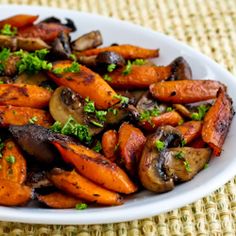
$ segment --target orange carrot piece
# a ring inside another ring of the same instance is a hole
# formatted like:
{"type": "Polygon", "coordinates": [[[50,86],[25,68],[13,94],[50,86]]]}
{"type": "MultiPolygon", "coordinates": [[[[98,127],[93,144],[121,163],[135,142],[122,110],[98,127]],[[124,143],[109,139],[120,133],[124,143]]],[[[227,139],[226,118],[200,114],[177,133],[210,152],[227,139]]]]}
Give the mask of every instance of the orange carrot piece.
{"type": "Polygon", "coordinates": [[[109,159],[110,161],[114,162],[116,159],[116,153],[115,155],[117,145],[118,143],[118,135],[116,131],[114,130],[109,130],[105,132],[102,137],[102,143],[101,141],[103,153],[105,157],[109,159]]]}
{"type": "Polygon", "coordinates": [[[23,14],[19,14],[8,18],[6,18],[0,21],[0,28],[1,28],[6,24],[8,24],[12,26],[13,27],[21,28],[26,26],[31,25],[37,20],[38,16],[39,15],[29,15],[23,14]]]}
{"type": "Polygon", "coordinates": [[[39,201],[43,203],[52,208],[61,209],[75,208],[75,207],[78,203],[82,203],[82,200],[78,198],[76,198],[67,194],[59,192],[55,192],[45,195],[38,195],[37,198],[39,201]]]}
{"type": "Polygon", "coordinates": [[[187,145],[194,148],[203,148],[207,147],[207,145],[202,139],[202,137],[199,137],[197,138],[187,145]]]}
{"type": "Polygon", "coordinates": [[[150,120],[151,121],[145,120],[141,121],[140,124],[143,128],[149,131],[153,131],[157,129],[159,126],[166,125],[176,126],[182,122],[183,120],[179,113],[175,111],[169,111],[171,112],[167,112],[155,117],[151,117],[150,120]]]}
{"type": "Polygon", "coordinates": [[[139,66],[137,65],[132,65],[131,70],[131,71],[128,75],[124,75],[123,72],[124,68],[119,69],[109,73],[111,80],[109,83],[113,88],[124,89],[132,89],[143,88],[147,88],[152,84],[159,81],[168,79],[171,75],[171,67],[169,66],[165,66],[167,67],[162,66],[156,67],[158,66],[144,65],[139,66]]]}
{"type": "Polygon", "coordinates": [[[202,138],[204,142],[205,142],[212,148],[215,155],[218,156],[221,154],[222,148],[223,145],[229,129],[233,116],[234,110],[233,112],[232,102],[231,98],[228,96],[224,90],[220,89],[218,95],[218,96],[214,104],[209,110],[204,118],[202,132],[202,138]]]}
{"type": "Polygon", "coordinates": [[[4,142],[4,148],[2,151],[2,156],[0,160],[0,167],[1,165],[0,172],[0,179],[8,179],[8,180],[22,184],[25,181],[26,177],[26,162],[19,147],[11,140],[8,140],[4,142]]]}
{"type": "MultiPolygon", "coordinates": [[[[70,88],[76,92],[84,98],[88,97],[95,102],[95,107],[102,109],[106,109],[115,104],[119,102],[119,99],[115,98],[116,93],[100,76],[84,66],[80,65],[80,71],[76,73],[68,73],[56,74],[52,72],[49,72],[49,76],[59,85],[65,86],[70,88]]],[[[71,61],[58,61],[53,64],[53,70],[60,68],[71,67],[71,61]]]]}
{"type": "Polygon", "coordinates": [[[0,84],[0,105],[8,105],[37,108],[42,108],[48,106],[52,93],[47,89],[34,85],[11,84],[0,84]]]}
{"type": "Polygon", "coordinates": [[[145,145],[146,139],[141,130],[128,123],[124,123],[120,126],[119,133],[119,137],[118,141],[119,145],[119,149],[121,158],[124,162],[126,168],[132,176],[135,176],[139,163],[144,145],[145,145]]]}
{"type": "Polygon", "coordinates": [[[32,193],[32,189],[27,186],[22,185],[18,183],[8,180],[4,179],[0,179],[0,205],[7,206],[20,206],[26,204],[31,198],[32,193]]]}
{"type": "Polygon", "coordinates": [[[78,172],[87,178],[100,185],[106,188],[116,192],[124,193],[129,194],[134,192],[138,189],[132,182],[124,171],[116,165],[100,154],[83,146],[70,143],[65,143],[61,144],[57,142],[53,142],[53,143],[59,151],[65,161],[74,165],[78,172]]]}
{"type": "Polygon", "coordinates": [[[157,57],[159,56],[159,49],[148,49],[137,46],[127,44],[123,44],[125,45],[112,46],[101,48],[90,49],[79,53],[79,55],[90,56],[97,55],[101,52],[110,51],[115,52],[119,54],[125,58],[123,59],[134,59],[138,58],[143,59],[157,57]]]}
{"type": "Polygon", "coordinates": [[[176,127],[179,130],[183,136],[184,140],[186,143],[186,144],[191,142],[193,140],[201,135],[202,123],[201,121],[190,121],[183,123],[183,124],[176,127]]]}
{"type": "Polygon", "coordinates": [[[49,112],[42,110],[28,107],[24,107],[4,106],[0,106],[0,127],[7,127],[10,125],[24,125],[30,123],[32,118],[33,118],[34,125],[35,124],[40,125],[45,127],[49,127],[53,124],[53,120],[49,112]]]}
{"type": "Polygon", "coordinates": [[[171,81],[161,82],[150,85],[149,89],[153,97],[157,98],[159,100],[164,102],[177,103],[183,104],[186,103],[197,102],[214,98],[216,97],[218,89],[220,88],[224,88],[225,89],[224,85],[217,81],[207,80],[181,80],[177,81],[171,81]]]}
{"type": "Polygon", "coordinates": [[[74,171],[71,172],[67,171],[60,171],[60,173],[51,173],[49,177],[49,178],[56,187],[68,193],[77,198],[83,199],[87,201],[94,202],[105,205],[120,205],[123,203],[120,195],[116,193],[103,188],[95,184],[89,180],[83,177],[76,172],[74,171]]]}

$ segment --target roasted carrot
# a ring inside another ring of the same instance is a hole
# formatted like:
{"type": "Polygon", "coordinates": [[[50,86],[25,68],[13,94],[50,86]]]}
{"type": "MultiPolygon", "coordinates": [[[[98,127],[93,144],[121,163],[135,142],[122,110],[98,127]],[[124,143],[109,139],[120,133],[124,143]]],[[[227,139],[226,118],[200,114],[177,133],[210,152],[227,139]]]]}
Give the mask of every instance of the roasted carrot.
{"type": "Polygon", "coordinates": [[[95,184],[94,183],[78,174],[76,171],[64,171],[62,170],[58,171],[53,170],[49,176],[49,178],[55,186],[63,191],[68,193],[77,198],[79,198],[83,199],[87,201],[94,202],[101,204],[108,205],[120,205],[123,203],[120,195],[116,193],[103,188],[95,184]]]}
{"type": "Polygon", "coordinates": [[[26,204],[30,199],[31,197],[32,192],[31,188],[28,187],[12,181],[4,179],[0,179],[0,205],[7,206],[18,206],[26,204]]]}
{"type": "Polygon", "coordinates": [[[200,136],[201,136],[202,122],[200,121],[190,121],[183,123],[183,124],[176,127],[181,133],[183,136],[184,140],[186,144],[189,143],[196,138],[200,136]]]}
{"type": "Polygon", "coordinates": [[[203,141],[201,136],[197,138],[188,144],[188,146],[195,148],[203,148],[207,147],[207,144],[203,141]]]}
{"type": "Polygon", "coordinates": [[[101,48],[90,49],[79,53],[78,55],[90,56],[97,55],[101,52],[110,51],[115,52],[119,54],[125,58],[123,59],[134,59],[138,58],[142,59],[149,58],[158,57],[159,55],[159,49],[148,49],[132,45],[126,44],[123,45],[113,46],[101,48]]]}
{"type": "Polygon", "coordinates": [[[61,192],[55,192],[45,195],[38,195],[37,198],[39,201],[43,203],[52,208],[61,209],[75,208],[76,204],[81,203],[82,203],[82,200],[61,192]]]}
{"type": "Polygon", "coordinates": [[[153,131],[158,127],[163,125],[167,125],[176,126],[182,122],[183,120],[181,116],[180,116],[178,112],[174,111],[169,111],[171,112],[167,112],[160,115],[159,116],[151,117],[150,120],[146,120],[140,121],[140,125],[145,129],[149,131],[153,131]]]}
{"type": "Polygon", "coordinates": [[[76,170],[82,175],[105,188],[109,189],[113,191],[127,194],[135,192],[137,188],[132,182],[124,171],[116,165],[100,154],[83,146],[70,143],[65,143],[61,144],[55,141],[53,143],[60,152],[62,157],[66,162],[70,163],[75,166],[76,170]]]}
{"type": "Polygon", "coordinates": [[[0,28],[7,24],[11,25],[13,27],[21,28],[26,26],[31,25],[37,20],[38,16],[39,15],[30,15],[22,14],[18,14],[0,21],[0,28]]]}
{"type": "Polygon", "coordinates": [[[118,135],[116,131],[117,130],[109,130],[105,132],[102,137],[102,143],[101,141],[103,153],[105,157],[109,159],[110,161],[114,162],[116,159],[116,154],[115,154],[118,142],[118,135]]]}
{"type": "Polygon", "coordinates": [[[118,142],[119,146],[118,146],[121,159],[123,161],[126,168],[132,176],[135,176],[139,163],[143,148],[145,144],[146,140],[146,139],[141,130],[128,123],[124,123],[120,126],[119,133],[119,137],[118,142]]]}
{"type": "Polygon", "coordinates": [[[119,69],[112,72],[108,74],[111,79],[112,80],[108,82],[112,87],[120,89],[132,89],[143,88],[147,88],[152,84],[159,81],[168,79],[171,75],[171,67],[169,66],[163,67],[165,66],[160,66],[142,65],[140,66],[136,65],[132,65],[130,73],[127,75],[123,75],[124,68],[119,69]]]}
{"type": "Polygon", "coordinates": [[[52,92],[47,89],[34,85],[11,84],[10,84],[0,84],[0,105],[7,105],[20,106],[36,108],[40,108],[48,106],[50,98],[51,98],[52,92]]]}
{"type": "Polygon", "coordinates": [[[4,148],[2,151],[2,156],[0,160],[0,179],[8,179],[8,180],[22,184],[25,181],[26,177],[26,162],[21,151],[17,145],[11,140],[6,140],[4,143],[4,148]]]}
{"type": "Polygon", "coordinates": [[[53,124],[53,120],[49,112],[39,109],[32,108],[28,107],[18,107],[12,106],[8,105],[10,106],[0,106],[0,126],[3,127],[7,127],[10,125],[24,125],[30,123],[32,123],[40,125],[45,127],[49,127],[53,124]]]}
{"type": "MultiPolygon", "coordinates": [[[[59,85],[65,86],[70,88],[76,92],[84,98],[88,97],[95,102],[95,107],[102,109],[106,109],[120,101],[115,97],[116,93],[100,76],[84,66],[80,65],[80,70],[76,73],[68,73],[56,74],[52,72],[49,72],[49,76],[59,85]]],[[[71,67],[71,61],[58,61],[53,64],[53,70],[60,68],[71,67]]]]}
{"type": "Polygon", "coordinates": [[[212,149],[213,147],[213,151],[216,156],[219,156],[222,150],[222,147],[224,143],[226,137],[233,117],[234,111],[233,112],[232,101],[230,97],[229,97],[223,89],[219,89],[218,96],[214,104],[209,110],[204,118],[202,132],[202,137],[203,141],[207,143],[212,149]]]}
{"type": "Polygon", "coordinates": [[[157,98],[159,100],[164,102],[177,103],[183,104],[186,103],[197,102],[210,99],[215,98],[218,90],[220,88],[226,89],[224,85],[217,81],[207,80],[181,80],[179,81],[173,81],[161,82],[150,85],[149,89],[153,97],[157,98]]]}
{"type": "Polygon", "coordinates": [[[40,38],[44,41],[48,43],[52,42],[55,38],[56,39],[61,32],[70,33],[72,30],[69,28],[63,25],[56,23],[39,23],[39,24],[26,27],[19,29],[18,34],[19,36],[27,38],[40,38]]]}

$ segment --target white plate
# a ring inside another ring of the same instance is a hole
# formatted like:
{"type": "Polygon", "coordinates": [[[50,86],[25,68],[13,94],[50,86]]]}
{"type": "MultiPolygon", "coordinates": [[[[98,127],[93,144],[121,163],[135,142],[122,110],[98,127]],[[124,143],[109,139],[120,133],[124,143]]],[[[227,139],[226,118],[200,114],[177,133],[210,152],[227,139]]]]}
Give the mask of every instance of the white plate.
{"type": "MultiPolygon", "coordinates": [[[[43,209],[32,207],[18,208],[0,207],[0,220],[5,221],[52,224],[95,224],[120,222],[148,217],[174,209],[181,207],[211,193],[211,192],[227,182],[236,174],[236,159],[235,155],[236,151],[236,120],[234,119],[232,124],[221,156],[211,160],[208,169],[204,170],[192,180],[176,187],[173,191],[159,195],[150,193],[145,191],[134,196],[122,206],[111,207],[89,208],[83,211],[75,210],[61,210],[43,209]]],[[[209,78],[221,81],[227,85],[230,96],[236,101],[236,80],[231,74],[207,57],[187,46],[165,35],[125,22],[91,14],[73,11],[42,7],[30,6],[0,5],[1,18],[19,13],[38,14],[42,19],[53,15],[61,18],[68,17],[74,20],[77,26],[78,30],[73,36],[75,37],[84,33],[97,29],[101,30],[104,40],[104,45],[108,45],[112,43],[128,43],[142,46],[150,48],[160,48],[160,57],[154,62],[165,65],[178,56],[183,56],[191,65],[195,79],[209,78]]]]}

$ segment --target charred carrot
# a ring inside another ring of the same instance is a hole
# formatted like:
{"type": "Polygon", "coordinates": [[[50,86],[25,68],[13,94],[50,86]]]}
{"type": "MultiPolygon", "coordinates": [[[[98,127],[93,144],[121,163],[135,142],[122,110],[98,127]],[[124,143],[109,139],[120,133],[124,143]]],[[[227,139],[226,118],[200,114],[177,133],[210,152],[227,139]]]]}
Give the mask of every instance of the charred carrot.
{"type": "Polygon", "coordinates": [[[164,102],[177,103],[183,104],[186,103],[197,102],[214,98],[216,97],[218,89],[221,88],[225,89],[224,85],[217,81],[207,80],[181,80],[179,81],[173,81],[161,82],[150,85],[149,89],[153,97],[154,97],[159,100],[164,102]]]}
{"type": "Polygon", "coordinates": [[[46,127],[50,127],[52,125],[53,121],[53,120],[50,114],[46,111],[38,109],[28,107],[24,107],[4,106],[0,106],[0,126],[3,127],[7,127],[10,125],[24,125],[30,123],[32,123],[46,127]]]}
{"type": "Polygon", "coordinates": [[[62,171],[64,170],[57,171],[53,170],[49,176],[49,178],[57,188],[61,189],[63,191],[68,193],[77,198],[83,199],[87,201],[94,202],[105,205],[121,205],[122,203],[122,199],[120,195],[118,194],[103,188],[95,184],[89,180],[83,177],[76,172],[74,171],[68,172],[70,171],[62,171]]]}
{"type": "Polygon", "coordinates": [[[202,138],[204,142],[205,142],[212,148],[213,148],[214,155],[219,156],[222,150],[222,147],[224,143],[226,137],[233,117],[234,111],[233,112],[232,102],[231,98],[228,96],[224,90],[220,89],[218,95],[218,96],[214,104],[209,110],[206,115],[203,122],[202,134],[202,138]]]}
{"type": "Polygon", "coordinates": [[[61,154],[62,157],[65,161],[74,165],[78,172],[82,175],[105,188],[109,189],[113,191],[127,194],[135,192],[137,188],[132,182],[124,171],[116,165],[100,154],[83,146],[70,143],[65,143],[61,144],[55,141],[53,143],[61,154]]]}
{"type": "Polygon", "coordinates": [[[207,147],[207,145],[203,140],[201,136],[197,138],[188,144],[188,146],[195,148],[203,148],[207,147]]]}
{"type": "Polygon", "coordinates": [[[101,48],[90,49],[82,52],[77,55],[91,56],[96,55],[97,55],[101,52],[110,51],[115,52],[119,54],[125,58],[123,59],[134,59],[138,58],[143,59],[157,57],[159,56],[159,49],[148,49],[137,46],[126,44],[123,45],[113,46],[101,48]]]}

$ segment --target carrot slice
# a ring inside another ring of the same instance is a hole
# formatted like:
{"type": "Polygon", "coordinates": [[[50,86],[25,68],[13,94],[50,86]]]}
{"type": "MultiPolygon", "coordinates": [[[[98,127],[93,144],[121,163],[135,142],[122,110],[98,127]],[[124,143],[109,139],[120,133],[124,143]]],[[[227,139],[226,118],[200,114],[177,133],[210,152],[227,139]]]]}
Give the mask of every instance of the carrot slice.
{"type": "Polygon", "coordinates": [[[153,131],[157,129],[157,127],[164,125],[167,125],[176,126],[183,121],[183,120],[179,113],[175,111],[169,111],[171,112],[167,112],[155,117],[151,117],[149,121],[148,120],[144,120],[140,122],[140,125],[145,129],[149,131],[153,131]]]}
{"type": "Polygon", "coordinates": [[[76,198],[67,194],[59,192],[55,192],[45,195],[38,195],[37,198],[40,202],[42,202],[48,206],[52,208],[61,209],[75,208],[75,207],[78,203],[82,203],[82,200],[78,198],[76,198]]]}
{"type": "Polygon", "coordinates": [[[27,186],[22,185],[18,183],[8,180],[4,179],[0,179],[0,205],[7,206],[18,206],[26,204],[31,198],[32,190],[32,189],[27,186]]]}
{"type": "Polygon", "coordinates": [[[20,106],[36,108],[42,108],[48,106],[50,98],[51,98],[52,92],[47,89],[34,85],[12,84],[0,84],[0,105],[7,105],[20,106]]]}
{"type": "Polygon", "coordinates": [[[190,121],[183,123],[183,124],[176,127],[181,133],[182,134],[184,139],[186,143],[186,144],[190,142],[201,135],[202,123],[201,121],[190,121]]]}
{"type": "Polygon", "coordinates": [[[186,103],[197,102],[214,98],[216,97],[218,89],[221,88],[225,89],[224,85],[217,81],[207,80],[182,80],[178,81],[171,81],[161,82],[150,85],[149,89],[152,95],[159,100],[164,102],[177,103],[183,104],[186,103]]]}
{"type": "Polygon", "coordinates": [[[34,21],[36,21],[38,19],[38,15],[30,15],[22,14],[18,14],[0,21],[0,28],[1,28],[6,24],[8,24],[12,26],[12,27],[16,27],[19,28],[24,27],[30,25],[32,25],[34,21]]]}
{"type": "Polygon", "coordinates": [[[232,101],[230,97],[228,96],[224,90],[220,89],[218,95],[218,96],[214,104],[209,110],[206,115],[203,122],[202,134],[202,138],[204,142],[206,142],[209,146],[213,148],[213,151],[216,156],[218,156],[221,154],[222,148],[223,145],[229,129],[233,116],[234,113],[232,105],[232,101]]]}
{"type": "Polygon", "coordinates": [[[116,165],[100,154],[83,146],[70,143],[65,143],[61,144],[57,142],[53,142],[53,143],[59,151],[65,161],[74,165],[78,172],[87,178],[100,185],[104,187],[113,191],[127,194],[135,192],[138,188],[132,182],[124,171],[116,165]]]}
{"type": "Polygon", "coordinates": [[[46,111],[38,109],[27,107],[4,106],[0,106],[0,126],[3,127],[7,127],[10,125],[24,125],[30,123],[32,123],[46,127],[50,127],[52,125],[53,121],[53,120],[50,114],[46,111]]]}
{"type": "Polygon", "coordinates": [[[140,66],[136,65],[132,65],[131,70],[131,71],[128,75],[124,75],[123,72],[124,68],[119,69],[109,73],[111,80],[109,83],[112,87],[122,89],[130,89],[143,88],[147,88],[152,84],[159,81],[168,79],[171,75],[171,67],[169,66],[165,66],[167,67],[162,66],[156,67],[158,66],[142,65],[140,66]]]}
{"type": "Polygon", "coordinates": [[[190,143],[187,145],[194,148],[203,148],[207,147],[207,144],[203,141],[201,136],[195,139],[190,143]]]}
{"type": "MultiPolygon", "coordinates": [[[[84,66],[80,65],[80,71],[76,73],[63,73],[58,75],[52,72],[49,72],[49,76],[59,85],[65,86],[70,88],[76,92],[84,98],[88,97],[95,102],[95,107],[102,109],[106,109],[115,104],[119,102],[119,99],[115,98],[116,93],[100,76],[84,66]]],[[[71,61],[58,61],[53,64],[53,70],[60,68],[71,67],[71,61]]]]}
{"type": "Polygon", "coordinates": [[[25,181],[26,177],[26,162],[19,147],[11,140],[8,140],[4,142],[4,148],[2,152],[2,157],[0,160],[0,179],[7,179],[11,181],[16,182],[21,184],[25,181]]]}
{"type": "Polygon", "coordinates": [[[119,145],[119,149],[121,158],[124,162],[126,168],[132,176],[135,176],[137,169],[141,156],[142,151],[146,141],[146,139],[141,130],[128,123],[124,123],[120,126],[119,133],[119,137],[118,141],[119,145]]]}
{"type": "Polygon", "coordinates": [[[121,196],[118,194],[103,188],[95,184],[89,180],[83,177],[76,172],[74,171],[71,172],[67,171],[62,171],[62,169],[59,173],[55,173],[55,171],[52,171],[52,172],[49,176],[50,179],[56,187],[60,189],[77,198],[79,198],[83,199],[87,201],[94,202],[105,205],[119,205],[123,204],[121,196]]]}
{"type": "Polygon", "coordinates": [[[102,137],[102,143],[101,141],[103,153],[105,157],[109,159],[110,161],[114,162],[116,159],[116,154],[115,156],[116,149],[118,142],[118,135],[116,131],[114,130],[109,130],[105,132],[102,137]]]}
{"type": "Polygon", "coordinates": [[[134,59],[138,58],[143,59],[157,57],[159,56],[159,49],[148,49],[137,46],[126,44],[122,45],[114,46],[100,48],[90,49],[79,53],[78,55],[90,56],[97,55],[101,52],[110,51],[115,52],[119,54],[125,58],[123,59],[134,59]]]}

